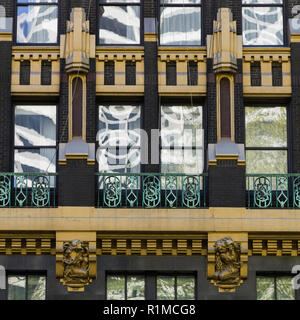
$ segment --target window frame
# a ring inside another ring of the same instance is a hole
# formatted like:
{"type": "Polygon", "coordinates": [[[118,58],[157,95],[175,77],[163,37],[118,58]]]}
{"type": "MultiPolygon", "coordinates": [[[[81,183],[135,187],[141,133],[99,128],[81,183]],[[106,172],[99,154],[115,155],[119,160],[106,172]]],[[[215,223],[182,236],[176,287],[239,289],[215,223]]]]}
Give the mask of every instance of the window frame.
{"type": "MultiPolygon", "coordinates": [[[[291,128],[290,113],[289,109],[288,104],[280,103],[275,104],[257,103],[253,103],[249,102],[251,103],[244,103],[244,108],[249,107],[254,108],[261,107],[268,108],[281,107],[285,107],[286,111],[286,118],[287,138],[287,142],[286,147],[247,147],[246,141],[247,137],[246,120],[246,114],[245,117],[245,149],[246,169],[247,172],[247,156],[246,155],[248,150],[254,150],[252,151],[259,150],[273,151],[279,150],[277,151],[283,150],[287,151],[287,172],[282,174],[286,174],[290,173],[291,165],[291,154],[292,150],[291,145],[291,134],[290,132],[291,128]]],[[[263,173],[256,173],[258,172],[250,173],[248,171],[247,174],[265,174],[263,173]]],[[[275,174],[279,174],[280,176],[281,173],[273,173],[275,174]]]]}
{"type": "MultiPolygon", "coordinates": [[[[242,24],[243,27],[243,9],[247,7],[278,7],[282,8],[282,12],[283,18],[282,22],[283,22],[282,28],[283,36],[283,43],[280,45],[247,45],[243,43],[243,47],[247,47],[251,48],[251,47],[255,48],[260,47],[266,48],[264,47],[275,47],[273,48],[280,47],[286,47],[288,38],[287,33],[287,21],[288,21],[286,16],[287,8],[287,1],[283,0],[281,4],[277,3],[251,3],[245,4],[243,2],[241,8],[242,24]]],[[[242,36],[243,38],[243,33],[244,31],[242,28],[242,36]]]]}
{"type": "MultiPolygon", "coordinates": [[[[8,278],[11,276],[13,276],[17,277],[21,276],[25,277],[25,300],[23,301],[35,301],[33,300],[29,300],[28,297],[28,276],[36,276],[45,277],[45,300],[47,300],[47,293],[48,283],[47,272],[41,271],[36,271],[38,272],[32,271],[27,271],[29,272],[21,271],[8,271],[6,275],[6,289],[7,287],[6,294],[6,299],[8,300],[9,294],[8,278]]],[[[22,301],[20,300],[9,300],[10,301],[22,301]]],[[[38,301],[42,301],[44,300],[40,300],[38,301]]]]}
{"type": "Polygon", "coordinates": [[[184,0],[183,0],[181,4],[177,3],[172,4],[170,3],[166,4],[162,4],[162,0],[158,0],[159,2],[157,6],[158,27],[158,46],[167,47],[183,48],[188,47],[194,47],[198,48],[204,45],[204,41],[206,41],[206,39],[204,39],[206,35],[203,27],[204,15],[203,11],[204,5],[203,0],[201,0],[201,4],[183,4],[184,0]],[[201,18],[200,25],[201,23],[200,29],[201,27],[200,34],[200,44],[198,45],[177,45],[161,44],[161,40],[160,42],[161,36],[161,7],[165,8],[166,7],[200,7],[201,12],[200,13],[200,20],[201,18]]]}
{"type": "MultiPolygon", "coordinates": [[[[274,301],[284,301],[282,300],[278,300],[277,297],[277,278],[286,277],[290,277],[292,281],[293,275],[289,273],[285,273],[269,272],[267,273],[263,272],[258,272],[255,279],[256,279],[255,285],[256,291],[256,300],[260,301],[264,301],[262,300],[258,300],[257,297],[257,278],[260,277],[270,278],[273,279],[274,289],[274,301]]],[[[294,297],[296,301],[297,299],[297,295],[296,297],[297,292],[298,291],[294,289],[294,297]]],[[[292,301],[294,301],[293,300],[289,300],[292,301]]]]}
{"type": "MultiPolygon", "coordinates": [[[[47,149],[55,149],[55,173],[57,173],[58,167],[58,156],[59,158],[58,150],[59,142],[58,137],[59,139],[58,132],[59,134],[58,113],[58,104],[48,103],[44,102],[40,103],[35,102],[33,103],[26,102],[26,103],[21,102],[19,103],[15,103],[13,106],[13,121],[12,132],[13,136],[12,143],[12,147],[13,153],[12,158],[11,171],[15,173],[20,173],[21,175],[21,172],[15,172],[14,167],[15,169],[15,150],[21,150],[28,149],[32,150],[47,149]],[[16,123],[15,121],[16,111],[16,107],[18,106],[54,106],[56,111],[56,145],[54,146],[16,146],[15,143],[15,127],[16,123]]],[[[45,172],[41,172],[42,175],[45,172]]],[[[53,186],[51,186],[52,190],[53,186]]]]}
{"type": "MultiPolygon", "coordinates": [[[[97,130],[97,137],[98,135],[100,118],[99,120],[100,110],[100,106],[104,106],[108,107],[112,105],[119,106],[132,106],[140,108],[140,123],[139,130],[143,130],[143,104],[141,103],[136,102],[132,103],[129,101],[124,101],[125,103],[116,102],[114,103],[113,101],[109,102],[104,102],[103,100],[103,103],[97,103],[97,119],[96,117],[97,122],[96,126],[97,130]]],[[[127,150],[127,154],[129,149],[140,150],[140,157],[139,171],[136,173],[142,173],[143,166],[141,161],[142,161],[141,153],[142,147],[141,139],[142,135],[140,135],[140,146],[112,146],[111,149],[114,148],[118,151],[125,150],[127,150]]],[[[110,148],[104,147],[100,148],[99,140],[96,136],[96,145],[95,143],[96,152],[95,154],[96,156],[97,172],[102,173],[107,173],[109,176],[109,172],[99,171],[99,164],[97,156],[98,149],[106,150],[110,148]]],[[[118,174],[122,175],[128,173],[130,173],[130,171],[118,172],[114,171],[112,172],[118,174]]],[[[125,169],[128,170],[128,168],[125,169]]]]}
{"type": "MultiPolygon", "coordinates": [[[[145,299],[141,301],[145,301],[146,299],[146,282],[147,278],[145,273],[143,272],[110,272],[112,271],[105,273],[105,300],[108,301],[113,301],[115,300],[108,299],[108,289],[107,280],[109,276],[121,276],[125,277],[125,281],[124,296],[124,301],[128,301],[128,292],[127,284],[128,280],[127,278],[131,276],[143,276],[144,278],[144,297],[145,299]]],[[[136,298],[135,301],[138,301],[136,298]]]]}
{"type": "Polygon", "coordinates": [[[101,0],[97,0],[97,29],[96,42],[96,46],[107,47],[136,47],[143,46],[144,44],[144,25],[143,20],[144,22],[144,1],[140,0],[140,2],[122,2],[122,0],[114,0],[114,2],[108,3],[106,3],[101,0]],[[139,6],[140,8],[140,43],[136,44],[101,44],[100,41],[100,5],[105,6],[119,6],[123,7],[130,6],[139,6]]]}
{"type": "MultiPolygon", "coordinates": [[[[202,149],[202,153],[203,169],[201,173],[197,174],[190,173],[186,173],[182,172],[182,174],[191,175],[200,175],[204,173],[205,173],[206,163],[206,152],[205,143],[206,139],[205,120],[205,107],[203,103],[198,102],[192,105],[190,103],[186,103],[183,101],[182,103],[178,104],[178,100],[175,104],[170,102],[166,103],[160,103],[159,108],[159,128],[160,132],[159,143],[159,172],[162,173],[162,162],[161,151],[164,150],[200,150],[202,149]],[[162,132],[162,122],[161,124],[162,116],[162,107],[173,107],[171,106],[184,107],[201,107],[202,111],[202,123],[203,139],[203,143],[202,148],[197,147],[197,146],[186,147],[182,146],[181,147],[177,146],[173,146],[165,147],[162,146],[162,140],[161,136],[162,132]]],[[[169,172],[171,174],[176,172],[169,172]]]]}
{"type": "Polygon", "coordinates": [[[32,2],[29,0],[31,2],[25,3],[18,3],[18,0],[15,0],[15,9],[14,20],[13,24],[14,24],[13,40],[13,44],[17,46],[55,46],[59,45],[60,31],[59,20],[60,22],[60,2],[59,0],[55,3],[43,2],[38,3],[36,2],[32,2]],[[35,6],[56,6],[58,11],[57,18],[57,33],[56,42],[46,43],[45,42],[41,43],[28,43],[18,42],[17,40],[17,36],[18,16],[18,7],[22,7],[35,6]]]}

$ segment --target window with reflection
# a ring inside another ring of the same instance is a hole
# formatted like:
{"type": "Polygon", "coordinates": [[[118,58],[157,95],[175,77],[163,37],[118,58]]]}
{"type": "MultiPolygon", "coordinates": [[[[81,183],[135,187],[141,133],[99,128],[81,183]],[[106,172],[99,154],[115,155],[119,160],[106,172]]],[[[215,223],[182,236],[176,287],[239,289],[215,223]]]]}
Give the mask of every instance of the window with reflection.
{"type": "Polygon", "coordinates": [[[202,174],[203,170],[203,162],[204,158],[203,151],[204,140],[203,131],[202,106],[161,106],[161,137],[160,150],[161,172],[168,173],[202,174]]]}
{"type": "Polygon", "coordinates": [[[260,173],[269,174],[273,174],[288,173],[288,158],[287,135],[287,108],[282,106],[274,107],[261,107],[245,107],[246,137],[246,172],[252,174],[260,173]]]}
{"type": "Polygon", "coordinates": [[[243,44],[246,45],[260,46],[271,45],[284,45],[283,30],[283,0],[243,0],[242,17],[243,15],[243,44]]]}
{"type": "Polygon", "coordinates": [[[32,173],[37,172],[56,172],[56,105],[17,105],[15,108],[15,127],[14,156],[14,172],[28,172],[32,173]]]}
{"type": "Polygon", "coordinates": [[[116,274],[114,275],[107,275],[106,282],[106,300],[145,300],[145,277],[142,275],[120,275],[116,274]]]}
{"type": "Polygon", "coordinates": [[[188,275],[173,276],[165,275],[158,275],[156,281],[156,292],[157,300],[195,300],[195,277],[188,275]]]}
{"type": "Polygon", "coordinates": [[[140,136],[141,114],[141,107],[134,105],[99,105],[99,130],[97,136],[98,145],[97,155],[97,159],[99,167],[99,172],[105,172],[128,173],[140,172],[140,136]]]}
{"type": "Polygon", "coordinates": [[[46,276],[40,275],[13,274],[8,276],[7,280],[8,286],[8,300],[46,300],[46,276]]]}
{"type": "Polygon", "coordinates": [[[17,43],[27,44],[34,44],[57,43],[58,31],[58,0],[17,0],[17,43]]]}
{"type": "Polygon", "coordinates": [[[193,45],[197,46],[201,45],[201,0],[160,0],[160,44],[163,45],[193,46],[193,45]]]}
{"type": "Polygon", "coordinates": [[[295,300],[295,291],[292,286],[292,277],[288,276],[257,276],[256,280],[256,284],[257,300],[295,300]]]}
{"type": "Polygon", "coordinates": [[[140,24],[141,26],[140,17],[140,0],[100,0],[99,11],[99,43],[105,45],[105,44],[112,45],[116,44],[125,45],[135,45],[140,44],[140,24]]]}

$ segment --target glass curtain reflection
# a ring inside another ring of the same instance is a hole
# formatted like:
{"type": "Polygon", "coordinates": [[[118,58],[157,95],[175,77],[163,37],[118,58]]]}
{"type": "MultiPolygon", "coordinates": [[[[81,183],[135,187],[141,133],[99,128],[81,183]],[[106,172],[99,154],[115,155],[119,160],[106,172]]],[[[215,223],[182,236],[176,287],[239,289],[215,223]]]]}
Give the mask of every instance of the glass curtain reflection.
{"type": "Polygon", "coordinates": [[[100,44],[118,44],[131,45],[140,44],[140,10],[139,1],[135,0],[136,1],[123,1],[124,5],[122,5],[122,2],[112,1],[106,1],[102,0],[100,4],[99,12],[100,16],[100,27],[99,34],[100,44]],[[114,4],[114,2],[119,4],[117,5],[108,5],[110,4],[114,4]],[[132,2],[132,5],[128,4],[132,2]]]}
{"type": "Polygon", "coordinates": [[[257,300],[295,300],[295,292],[292,286],[292,278],[288,276],[258,276],[256,279],[257,300]]]}
{"type": "Polygon", "coordinates": [[[276,1],[272,0],[259,1],[243,0],[244,6],[242,10],[243,20],[243,45],[283,45],[283,14],[282,1],[280,0],[276,1]],[[276,4],[279,6],[267,6],[269,5],[273,5],[276,4]],[[253,6],[246,6],[251,5],[253,6]]]}
{"type": "Polygon", "coordinates": [[[58,11],[57,0],[47,1],[31,1],[18,0],[17,15],[17,43],[57,43],[58,21],[58,11]],[[31,5],[26,5],[29,1],[31,5]],[[42,5],[38,4],[41,2],[43,3],[42,5]]]}
{"type": "Polygon", "coordinates": [[[201,1],[197,0],[183,1],[168,0],[170,1],[162,0],[160,8],[160,45],[201,45],[201,6],[200,8],[201,1]]]}
{"type": "Polygon", "coordinates": [[[17,172],[46,172],[56,172],[56,106],[31,106],[15,106],[15,148],[14,171],[17,172]]]}

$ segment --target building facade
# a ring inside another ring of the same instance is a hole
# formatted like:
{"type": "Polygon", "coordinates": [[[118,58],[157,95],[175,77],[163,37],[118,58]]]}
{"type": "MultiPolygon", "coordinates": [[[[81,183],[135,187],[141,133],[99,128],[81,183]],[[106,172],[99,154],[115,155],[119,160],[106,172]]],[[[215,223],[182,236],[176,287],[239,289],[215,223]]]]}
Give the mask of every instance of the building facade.
{"type": "Polygon", "coordinates": [[[300,259],[300,0],[128,0],[124,1],[112,0],[0,0],[0,279],[0,299],[91,299],[95,300],[116,299],[200,300],[219,299],[300,299],[296,276],[300,259]]]}

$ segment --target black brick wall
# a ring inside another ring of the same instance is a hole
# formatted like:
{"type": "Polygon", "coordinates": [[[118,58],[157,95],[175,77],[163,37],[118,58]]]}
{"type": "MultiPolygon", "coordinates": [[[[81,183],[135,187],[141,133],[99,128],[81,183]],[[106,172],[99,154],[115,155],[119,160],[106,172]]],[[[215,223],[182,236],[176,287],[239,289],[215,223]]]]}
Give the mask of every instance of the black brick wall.
{"type": "Polygon", "coordinates": [[[81,160],[68,160],[66,165],[58,165],[59,183],[59,189],[58,200],[59,206],[95,206],[95,177],[94,166],[87,165],[86,159],[81,160]]]}
{"type": "Polygon", "coordinates": [[[246,184],[245,177],[245,166],[232,166],[231,160],[223,160],[222,163],[218,163],[218,166],[209,166],[208,174],[209,184],[209,207],[245,207],[245,188],[246,184]]]}
{"type": "Polygon", "coordinates": [[[292,82],[292,98],[290,104],[290,116],[292,127],[289,134],[292,134],[292,160],[291,169],[293,173],[300,173],[300,124],[299,126],[300,120],[300,58],[299,60],[300,52],[300,43],[291,43],[291,60],[292,82]]]}
{"type": "Polygon", "coordinates": [[[10,0],[0,0],[0,5],[4,6],[6,11],[6,17],[13,17],[14,15],[14,7],[15,3],[14,2],[16,1],[10,0]]]}
{"type": "Polygon", "coordinates": [[[243,88],[243,70],[242,59],[238,59],[237,61],[238,69],[236,75],[235,73],[234,82],[234,88],[235,110],[235,142],[237,143],[244,144],[245,142],[245,116],[244,109],[243,88]]]}
{"type": "Polygon", "coordinates": [[[156,0],[144,0],[144,17],[147,18],[155,18],[157,14],[157,7],[158,1],[156,0]]]}
{"type": "Polygon", "coordinates": [[[12,110],[10,89],[11,77],[11,60],[12,46],[11,42],[0,42],[0,50],[1,54],[0,65],[0,127],[0,172],[6,172],[11,171],[13,167],[12,160],[12,151],[11,149],[13,136],[12,133],[13,128],[12,127],[12,110]]]}
{"type": "Polygon", "coordinates": [[[61,59],[60,68],[60,88],[59,107],[58,112],[59,116],[58,125],[59,126],[58,131],[58,135],[59,141],[57,142],[67,142],[68,140],[68,76],[65,71],[65,59],[61,59]]]}

